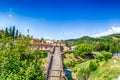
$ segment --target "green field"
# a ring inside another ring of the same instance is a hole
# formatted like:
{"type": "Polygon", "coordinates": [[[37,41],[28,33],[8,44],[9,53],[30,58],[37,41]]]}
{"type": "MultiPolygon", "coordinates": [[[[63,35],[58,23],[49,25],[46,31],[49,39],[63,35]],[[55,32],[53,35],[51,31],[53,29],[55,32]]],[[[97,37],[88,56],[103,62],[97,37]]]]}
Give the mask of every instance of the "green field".
{"type": "Polygon", "coordinates": [[[117,80],[118,78],[119,75],[120,77],[120,56],[119,58],[115,58],[115,57],[111,59],[107,62],[105,62],[105,61],[100,63],[100,65],[97,70],[92,73],[91,74],[89,80],[117,80]],[[116,61],[118,62],[114,63],[114,59],[118,60],[116,61]]]}
{"type": "MultiPolygon", "coordinates": [[[[98,69],[90,74],[89,80],[118,80],[118,78],[120,75],[120,57],[113,57],[113,58],[107,61],[105,61],[99,62],[99,66],[98,69]],[[114,62],[114,58],[117,62],[115,64],[114,62]]],[[[91,59],[93,60],[89,60],[85,62],[78,64],[76,64],[72,69],[71,67],[72,71],[72,75],[75,80],[76,78],[76,74],[78,70],[79,72],[79,69],[86,68],[90,67],[89,66],[90,61],[94,61],[96,59],[91,59]]],[[[73,60],[77,60],[75,59],[74,59],[72,54],[66,54],[65,57],[66,55],[65,62],[71,62],[73,60]]]]}

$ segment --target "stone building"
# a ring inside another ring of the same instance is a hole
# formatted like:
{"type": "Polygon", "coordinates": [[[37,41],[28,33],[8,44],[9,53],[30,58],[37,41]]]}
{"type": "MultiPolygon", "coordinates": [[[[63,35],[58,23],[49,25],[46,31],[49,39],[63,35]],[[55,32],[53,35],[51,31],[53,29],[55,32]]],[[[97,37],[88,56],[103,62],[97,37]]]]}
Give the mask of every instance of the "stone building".
{"type": "Polygon", "coordinates": [[[44,51],[51,51],[54,45],[55,46],[61,46],[63,51],[67,51],[69,49],[64,45],[66,44],[62,41],[58,40],[46,40],[43,42],[38,39],[32,39],[30,42],[31,45],[33,45],[33,49],[36,50],[38,49],[44,51]]]}

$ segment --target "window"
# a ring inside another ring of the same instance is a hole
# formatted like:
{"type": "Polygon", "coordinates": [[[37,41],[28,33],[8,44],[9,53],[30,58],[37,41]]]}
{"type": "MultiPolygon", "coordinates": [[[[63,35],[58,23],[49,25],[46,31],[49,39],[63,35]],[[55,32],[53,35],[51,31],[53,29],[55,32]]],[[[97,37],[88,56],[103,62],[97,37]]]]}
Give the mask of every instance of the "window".
{"type": "Polygon", "coordinates": [[[47,49],[47,46],[45,46],[45,49],[47,49]]]}

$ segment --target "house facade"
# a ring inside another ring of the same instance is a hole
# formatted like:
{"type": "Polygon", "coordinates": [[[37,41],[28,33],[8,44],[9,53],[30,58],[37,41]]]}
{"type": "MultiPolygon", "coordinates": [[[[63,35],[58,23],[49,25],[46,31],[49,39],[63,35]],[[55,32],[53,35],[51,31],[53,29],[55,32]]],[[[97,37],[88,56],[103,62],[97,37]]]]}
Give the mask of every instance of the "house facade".
{"type": "Polygon", "coordinates": [[[63,51],[67,51],[69,49],[64,45],[66,44],[62,41],[58,40],[46,40],[43,42],[38,39],[32,39],[30,42],[30,43],[33,47],[34,50],[38,50],[47,51],[52,51],[53,47],[56,46],[61,46],[61,47],[63,51]]]}

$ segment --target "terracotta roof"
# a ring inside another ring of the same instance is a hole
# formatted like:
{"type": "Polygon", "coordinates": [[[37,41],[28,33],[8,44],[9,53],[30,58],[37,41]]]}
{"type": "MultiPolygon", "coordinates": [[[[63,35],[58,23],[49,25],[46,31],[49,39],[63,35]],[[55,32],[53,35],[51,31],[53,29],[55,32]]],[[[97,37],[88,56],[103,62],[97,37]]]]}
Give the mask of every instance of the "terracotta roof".
{"type": "Polygon", "coordinates": [[[41,46],[47,46],[52,47],[52,45],[48,44],[38,44],[41,46]]]}

